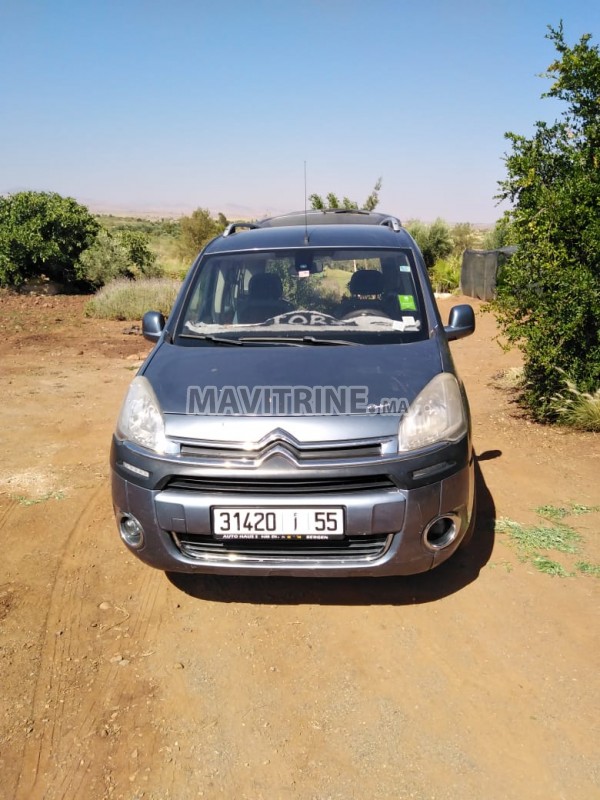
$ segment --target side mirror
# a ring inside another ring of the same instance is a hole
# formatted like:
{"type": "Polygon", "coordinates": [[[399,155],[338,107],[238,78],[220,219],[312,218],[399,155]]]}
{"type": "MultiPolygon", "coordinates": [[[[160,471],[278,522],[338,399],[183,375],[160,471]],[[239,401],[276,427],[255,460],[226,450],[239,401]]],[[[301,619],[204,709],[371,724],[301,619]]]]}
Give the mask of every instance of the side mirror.
{"type": "Polygon", "coordinates": [[[472,307],[467,304],[462,304],[453,307],[450,312],[449,319],[449,323],[444,329],[446,333],[448,340],[451,341],[465,337],[472,334],[475,330],[475,315],[472,307]]]}
{"type": "Polygon", "coordinates": [[[157,342],[161,335],[165,325],[165,318],[162,313],[155,311],[149,311],[144,314],[142,321],[142,334],[145,339],[151,342],[157,342]]]}

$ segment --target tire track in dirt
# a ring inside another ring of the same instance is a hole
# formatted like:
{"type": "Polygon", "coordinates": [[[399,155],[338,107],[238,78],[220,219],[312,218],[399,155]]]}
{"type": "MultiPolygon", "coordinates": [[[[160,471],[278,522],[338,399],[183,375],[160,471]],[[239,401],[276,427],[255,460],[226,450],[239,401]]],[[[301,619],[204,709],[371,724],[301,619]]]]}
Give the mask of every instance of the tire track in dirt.
{"type": "Polygon", "coordinates": [[[92,516],[100,495],[99,487],[87,500],[69,533],[58,571],[54,580],[49,602],[46,611],[44,628],[46,632],[43,648],[43,656],[38,675],[33,700],[31,716],[37,726],[44,722],[42,733],[28,740],[23,757],[22,767],[16,794],[16,798],[44,797],[44,787],[40,785],[44,774],[48,772],[56,753],[62,730],[61,714],[59,714],[61,695],[64,691],[64,667],[67,650],[71,650],[71,624],[66,625],[66,636],[62,627],[81,611],[81,599],[74,590],[80,585],[76,574],[74,584],[67,580],[69,558],[75,545],[79,543],[87,519],[92,516]],[[79,601],[70,607],[73,600],[79,601]]]}
{"type": "MultiPolygon", "coordinates": [[[[99,614],[97,598],[102,594],[95,562],[97,552],[90,547],[96,532],[106,527],[110,505],[104,483],[89,494],[67,538],[46,611],[44,643],[31,714],[36,733],[27,740],[15,798],[19,800],[47,800],[111,796],[111,781],[105,777],[111,761],[120,761],[118,742],[121,731],[118,718],[123,708],[137,706],[139,699],[153,692],[146,681],[133,681],[129,668],[138,656],[138,642],[147,649],[160,624],[160,611],[156,608],[165,585],[161,575],[147,570],[140,571],[140,580],[127,588],[139,601],[135,617],[131,620],[120,602],[113,603],[114,624],[100,626],[95,620],[99,614]],[[107,651],[120,639],[128,645],[127,658],[107,655],[107,651]]],[[[135,736],[135,726],[128,725],[127,735],[135,736]]],[[[118,765],[128,770],[129,763],[118,765]]]]}
{"type": "Polygon", "coordinates": [[[7,527],[13,512],[18,504],[17,500],[13,499],[9,497],[7,502],[4,508],[0,509],[0,531],[7,527]]]}

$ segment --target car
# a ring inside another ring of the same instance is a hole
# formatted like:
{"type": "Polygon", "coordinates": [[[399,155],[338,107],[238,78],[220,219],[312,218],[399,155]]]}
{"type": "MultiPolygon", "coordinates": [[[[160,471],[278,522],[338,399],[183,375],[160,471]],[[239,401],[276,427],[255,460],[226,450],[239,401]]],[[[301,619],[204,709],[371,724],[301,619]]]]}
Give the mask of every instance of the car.
{"type": "Polygon", "coordinates": [[[420,249],[396,216],[356,210],[330,209],[284,215],[256,222],[233,223],[203,248],[191,267],[168,318],[153,310],[143,315],[142,332],[155,345],[128,389],[117,423],[111,447],[112,495],[118,530],[125,546],[145,563],[167,572],[335,577],[408,575],[427,571],[447,560],[473,533],[475,515],[474,458],[467,396],[453,364],[448,342],[472,334],[476,323],[471,305],[454,305],[447,326],[442,324],[420,249]]]}

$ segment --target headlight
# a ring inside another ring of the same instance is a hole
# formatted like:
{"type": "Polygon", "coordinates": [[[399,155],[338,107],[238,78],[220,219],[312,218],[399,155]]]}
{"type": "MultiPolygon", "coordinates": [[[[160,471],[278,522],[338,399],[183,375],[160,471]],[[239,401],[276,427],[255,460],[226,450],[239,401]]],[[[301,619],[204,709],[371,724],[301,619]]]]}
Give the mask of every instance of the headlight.
{"type": "Polygon", "coordinates": [[[415,399],[401,421],[399,428],[399,451],[413,451],[441,441],[456,441],[467,432],[467,417],[457,379],[451,373],[441,373],[430,381],[415,399]]]}
{"type": "Polygon", "coordinates": [[[117,436],[140,445],[159,454],[177,454],[180,447],[166,437],[163,417],[158,402],[149,382],[146,378],[139,376],[132,381],[122,407],[117,424],[117,436]]]}

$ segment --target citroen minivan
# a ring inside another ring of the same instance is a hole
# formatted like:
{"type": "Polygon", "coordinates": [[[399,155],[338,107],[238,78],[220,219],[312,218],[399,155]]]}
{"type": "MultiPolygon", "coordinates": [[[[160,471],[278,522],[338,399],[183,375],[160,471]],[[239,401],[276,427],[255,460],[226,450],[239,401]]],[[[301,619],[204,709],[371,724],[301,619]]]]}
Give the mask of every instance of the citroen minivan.
{"type": "Polygon", "coordinates": [[[406,575],[426,571],[448,559],[472,534],[474,523],[474,461],[467,396],[453,365],[448,342],[473,333],[476,322],[470,305],[453,306],[447,325],[442,325],[421,252],[397,218],[380,213],[332,209],[286,215],[252,223],[234,223],[204,248],[189,271],[168,319],[151,310],[143,318],[143,335],[156,344],[127,391],[111,446],[112,492],[118,530],[125,545],[144,562],[161,570],[239,575],[352,576],[406,575]]]}

